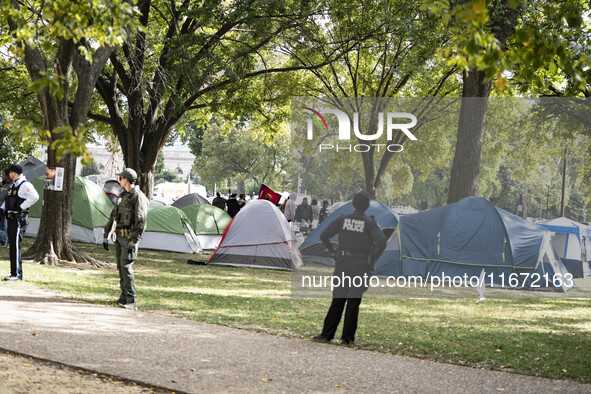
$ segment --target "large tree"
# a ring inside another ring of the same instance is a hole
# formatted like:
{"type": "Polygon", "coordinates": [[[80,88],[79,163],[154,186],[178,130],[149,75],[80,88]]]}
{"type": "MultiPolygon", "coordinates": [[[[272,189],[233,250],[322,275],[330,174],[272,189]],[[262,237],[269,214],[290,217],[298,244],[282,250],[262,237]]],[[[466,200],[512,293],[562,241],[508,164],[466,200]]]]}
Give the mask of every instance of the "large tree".
{"type": "Polygon", "coordinates": [[[578,86],[585,85],[583,72],[589,64],[584,47],[572,38],[588,36],[589,4],[578,0],[568,0],[559,4],[542,1],[502,0],[481,0],[463,1],[452,6],[448,0],[433,2],[424,2],[424,8],[429,8],[443,19],[444,29],[449,29],[453,36],[449,44],[441,48],[441,53],[450,59],[448,63],[459,67],[463,77],[463,100],[458,127],[458,135],[451,176],[448,203],[452,203],[468,196],[477,194],[480,159],[488,101],[494,79],[496,87],[502,90],[510,88],[510,81],[524,91],[534,92],[545,87],[559,71],[563,72],[578,86]]]}
{"type": "Polygon", "coordinates": [[[242,125],[218,124],[213,120],[205,130],[201,154],[197,156],[194,166],[195,172],[199,174],[201,181],[212,188],[215,184],[219,188],[229,180],[238,182],[253,181],[257,187],[264,183],[273,188],[280,190],[284,187],[283,182],[289,156],[289,138],[285,133],[279,136],[271,143],[265,143],[260,140],[252,126],[242,125]]]}
{"type": "Polygon", "coordinates": [[[4,45],[9,45],[11,60],[16,68],[23,63],[36,94],[42,117],[39,134],[45,138],[47,145],[47,167],[63,167],[65,171],[63,191],[45,191],[43,208],[39,234],[34,245],[25,254],[43,263],[54,264],[60,259],[64,260],[97,264],[101,263],[81,253],[72,245],[70,234],[71,230],[72,204],[76,155],[85,155],[82,139],[89,106],[96,81],[114,48],[124,35],[121,25],[133,26],[133,9],[125,2],[106,0],[91,3],[65,0],[20,2],[13,0],[0,3],[4,45]]]}
{"type": "MultiPolygon", "coordinates": [[[[351,120],[354,112],[368,115],[359,117],[359,129],[361,134],[372,135],[378,130],[379,114],[387,109],[391,112],[400,112],[391,108],[392,103],[402,104],[409,113],[430,115],[422,118],[412,132],[418,132],[418,140],[429,138],[424,135],[427,118],[434,115],[436,111],[428,111],[439,103],[436,99],[402,103],[387,99],[406,96],[446,96],[458,88],[449,77],[457,71],[452,67],[442,67],[433,56],[434,51],[447,39],[448,33],[437,28],[439,24],[438,20],[428,13],[419,10],[420,2],[391,0],[366,4],[331,1],[330,20],[327,24],[327,31],[335,41],[344,40],[353,34],[366,38],[351,50],[344,53],[338,60],[323,68],[309,71],[314,77],[303,82],[302,91],[308,96],[319,98],[316,103],[307,105],[340,109],[348,114],[351,120]]],[[[427,173],[441,162],[440,158],[448,154],[444,152],[445,144],[438,145],[433,141],[430,145],[433,161],[422,160],[424,156],[412,154],[412,143],[404,145],[405,155],[374,147],[357,154],[361,160],[366,189],[373,198],[377,196],[382,181],[396,166],[391,164],[397,160],[410,161],[414,160],[417,168],[422,166],[427,173]]],[[[408,136],[398,129],[389,143],[404,144],[408,141],[408,136]]],[[[310,168],[311,161],[305,158],[304,172],[310,168]]],[[[351,143],[366,143],[367,141],[358,138],[351,143]]],[[[305,64],[309,59],[297,57],[305,64]]],[[[314,56],[324,56],[321,52],[314,56]]],[[[422,144],[424,150],[427,144],[422,144]]]]}
{"type": "Polygon", "coordinates": [[[251,89],[251,81],[256,78],[265,78],[273,73],[321,67],[334,59],[337,48],[350,48],[351,42],[329,43],[324,36],[319,21],[323,2],[316,2],[285,0],[207,1],[203,2],[181,1],[141,0],[136,3],[141,13],[139,21],[143,29],[130,35],[121,48],[111,54],[109,66],[98,81],[97,86],[108,112],[92,114],[92,118],[109,123],[120,142],[126,165],[138,171],[140,186],[148,196],[152,194],[154,166],[158,155],[179,120],[190,111],[205,109],[203,117],[209,121],[209,112],[225,112],[225,116],[237,118],[260,110],[260,105],[266,99],[260,95],[269,90],[262,84],[264,90],[251,89]],[[289,59],[281,54],[305,53],[320,47],[328,48],[327,57],[312,63],[294,65],[286,64],[289,59]]]}

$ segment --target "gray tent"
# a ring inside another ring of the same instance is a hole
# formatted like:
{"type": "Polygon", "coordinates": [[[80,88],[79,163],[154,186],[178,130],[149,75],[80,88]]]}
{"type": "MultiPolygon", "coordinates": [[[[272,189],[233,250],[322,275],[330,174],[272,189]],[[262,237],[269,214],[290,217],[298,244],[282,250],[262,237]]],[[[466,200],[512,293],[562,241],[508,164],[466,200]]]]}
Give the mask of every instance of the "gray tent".
{"type": "Polygon", "coordinates": [[[45,163],[33,156],[31,156],[20,163],[23,169],[23,174],[27,180],[31,181],[41,176],[45,176],[46,171],[47,167],[45,163]]]}

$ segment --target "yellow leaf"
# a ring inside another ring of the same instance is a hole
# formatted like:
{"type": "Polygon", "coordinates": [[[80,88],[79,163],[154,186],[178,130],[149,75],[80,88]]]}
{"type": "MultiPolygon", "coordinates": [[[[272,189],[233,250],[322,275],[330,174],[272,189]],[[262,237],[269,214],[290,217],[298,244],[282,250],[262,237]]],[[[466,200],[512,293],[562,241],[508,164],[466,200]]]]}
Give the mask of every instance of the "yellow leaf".
{"type": "Polygon", "coordinates": [[[495,352],[499,353],[503,351],[501,349],[497,349],[496,348],[495,352]]]}
{"type": "Polygon", "coordinates": [[[568,371],[566,369],[562,369],[562,372],[565,373],[568,371]]]}
{"type": "Polygon", "coordinates": [[[507,79],[502,76],[500,76],[495,82],[495,84],[499,90],[503,90],[506,88],[507,84],[507,79]]]}
{"type": "Polygon", "coordinates": [[[261,380],[265,383],[269,382],[269,380],[265,378],[264,378],[261,380]]]}
{"type": "Polygon", "coordinates": [[[343,386],[340,384],[336,384],[335,387],[341,388],[343,386]]]}

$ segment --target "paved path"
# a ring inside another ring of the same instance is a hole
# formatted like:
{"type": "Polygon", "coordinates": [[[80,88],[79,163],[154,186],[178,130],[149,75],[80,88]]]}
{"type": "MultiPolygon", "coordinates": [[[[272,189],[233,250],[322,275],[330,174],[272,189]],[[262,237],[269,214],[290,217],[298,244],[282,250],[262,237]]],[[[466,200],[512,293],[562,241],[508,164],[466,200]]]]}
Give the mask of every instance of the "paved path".
{"type": "Polygon", "coordinates": [[[502,392],[536,393],[557,391],[564,392],[591,393],[591,385],[585,385],[468,368],[298,339],[285,338],[236,329],[109,307],[66,300],[41,293],[26,292],[18,288],[18,284],[0,284],[0,348],[92,371],[145,383],[180,392],[429,392],[475,392],[479,393],[502,392]]]}

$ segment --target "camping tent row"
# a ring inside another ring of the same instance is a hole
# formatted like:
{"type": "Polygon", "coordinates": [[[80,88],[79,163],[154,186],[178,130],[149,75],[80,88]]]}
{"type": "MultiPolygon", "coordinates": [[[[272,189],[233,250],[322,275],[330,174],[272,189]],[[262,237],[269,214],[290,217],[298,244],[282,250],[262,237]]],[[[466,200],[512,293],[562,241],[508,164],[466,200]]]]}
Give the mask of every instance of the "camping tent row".
{"type": "MultiPolygon", "coordinates": [[[[515,287],[535,289],[548,287],[566,291],[571,287],[567,270],[561,261],[555,257],[550,241],[550,233],[546,228],[526,221],[495,206],[484,198],[468,197],[456,203],[422,212],[398,217],[398,225],[388,242],[387,250],[378,261],[374,275],[381,276],[405,277],[414,276],[426,279],[436,277],[479,277],[484,268],[486,285],[512,287],[515,282],[507,280],[512,276],[521,278],[515,287]]],[[[318,245],[319,237],[316,233],[326,227],[325,222],[334,220],[344,212],[345,205],[334,212],[310,236],[302,245],[302,252],[305,261],[324,262],[318,245]]],[[[332,238],[331,242],[337,243],[338,239],[332,238]]]]}
{"type": "MultiPolygon", "coordinates": [[[[161,206],[148,211],[146,231],[139,245],[140,248],[181,252],[186,253],[196,253],[205,248],[214,249],[221,239],[222,232],[231,219],[226,212],[207,204],[202,207],[196,206],[189,206],[185,208],[186,213],[178,208],[170,206],[161,206]]],[[[72,241],[78,242],[99,244],[103,242],[104,230],[112,210],[113,206],[102,188],[89,180],[76,175],[74,183],[74,189],[71,236],[72,241]]],[[[32,181],[41,198],[32,206],[29,213],[30,221],[25,236],[36,237],[39,229],[43,201],[44,175],[32,181]]]]}
{"type": "Polygon", "coordinates": [[[582,224],[573,220],[563,217],[538,223],[550,230],[552,235],[551,244],[557,257],[560,259],[567,269],[574,277],[583,278],[591,275],[591,227],[582,224]]]}

